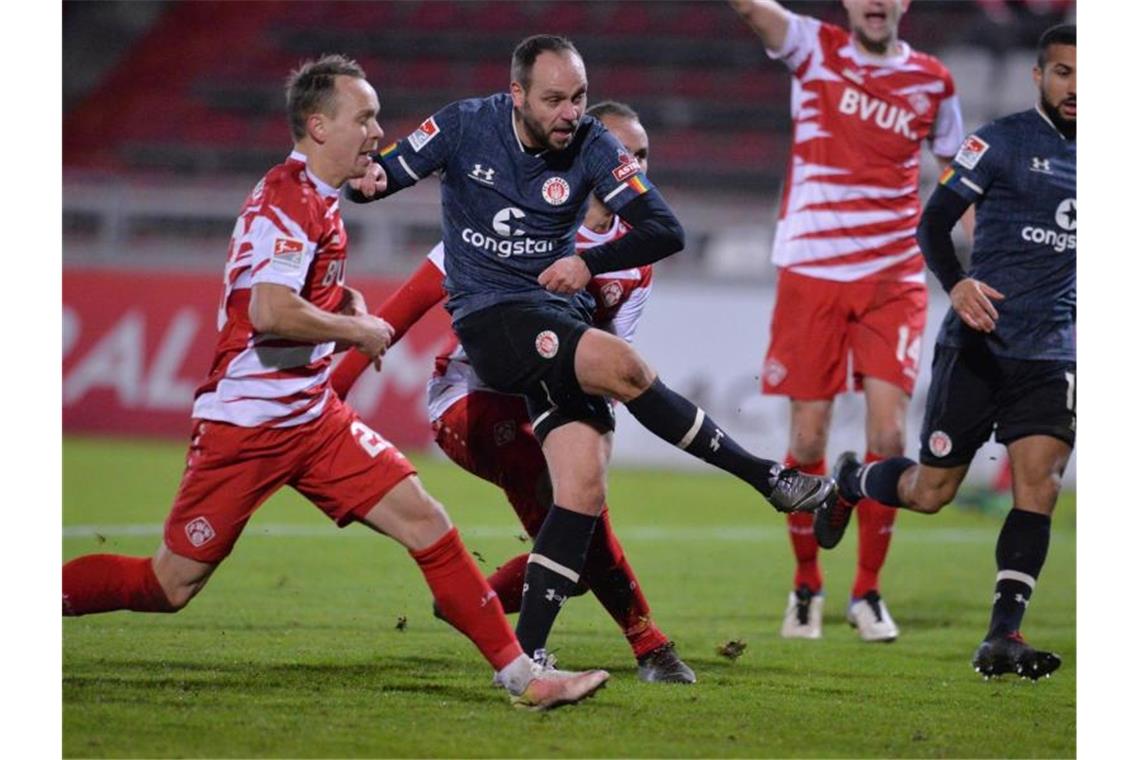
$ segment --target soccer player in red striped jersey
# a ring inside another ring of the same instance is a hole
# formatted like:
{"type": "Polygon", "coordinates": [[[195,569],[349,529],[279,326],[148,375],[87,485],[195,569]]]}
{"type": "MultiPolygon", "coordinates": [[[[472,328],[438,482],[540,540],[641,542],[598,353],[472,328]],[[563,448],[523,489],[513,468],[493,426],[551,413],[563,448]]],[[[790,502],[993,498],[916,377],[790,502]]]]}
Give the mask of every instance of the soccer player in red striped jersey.
{"type": "Polygon", "coordinates": [[[357,521],[400,542],[419,566],[439,608],[479,649],[518,705],[543,710],[581,700],[603,686],[609,675],[599,670],[579,674],[547,672],[523,652],[496,597],[477,568],[442,506],[425,491],[408,460],[336,397],[329,384],[332,356],[339,346],[353,346],[369,361],[378,361],[392,339],[392,326],[367,312],[361,294],[345,285],[347,237],[339,210],[339,187],[365,173],[381,137],[378,97],[356,62],[334,54],[306,64],[292,74],[287,85],[288,110],[295,144],[292,153],[256,185],[243,206],[231,239],[218,322],[219,340],[208,378],[196,393],[190,449],[177,497],[166,521],[163,541],[153,558],[100,554],[74,558],[62,567],[63,615],[74,616],[125,609],[146,612],[176,612],[187,605],[233,548],[252,513],[279,488],[290,484],[340,526],[357,521]]]}
{"type": "MultiPolygon", "coordinates": [[[[850,21],[848,30],[791,12],[771,0],[732,0],[733,7],[759,36],[769,56],[786,64],[792,76],[793,144],[784,183],[772,256],[779,272],[770,343],[762,374],[762,391],[791,399],[789,464],[808,472],[823,473],[834,396],[848,389],[848,365],[853,369],[854,390],[863,390],[866,402],[866,461],[898,456],[903,452],[906,409],[917,377],[927,302],[923,260],[915,236],[920,208],[918,192],[920,150],[926,142],[942,167],[950,162],[964,136],[953,77],[935,57],[914,50],[897,35],[908,0],[842,0],[850,21]]],[[[857,507],[860,526],[857,569],[846,616],[865,641],[893,641],[899,633],[879,592],[879,578],[892,534],[895,512],[865,498],[857,507]]],[[[810,515],[789,515],[787,520],[797,567],[781,631],[783,637],[820,638],[823,579],[810,515]]]]}
{"type": "MultiPolygon", "coordinates": [[[[481,381],[455,335],[438,357],[428,387],[428,410],[438,446],[455,462],[473,474],[500,487],[531,538],[537,534],[551,506],[552,496],[549,471],[522,397],[497,392],[481,381]]],[[[677,655],[672,644],[652,620],[647,600],[611,524],[608,508],[603,507],[587,556],[579,588],[591,590],[621,628],[637,660],[639,678],[645,682],[695,683],[695,674],[677,655]]],[[[585,288],[594,298],[593,324],[631,343],[652,285],[652,265],[596,275],[585,288]]],[[[413,275],[375,313],[394,326],[393,343],[429,310],[444,300],[445,256],[440,242],[413,275]]],[[[601,120],[647,173],[649,139],[635,111],[625,104],[607,101],[591,107],[587,113],[601,120]]],[[[579,253],[623,236],[629,227],[593,196],[575,237],[579,253]]],[[[507,560],[488,580],[508,613],[520,610],[528,553],[507,560]]],[[[363,371],[372,364],[362,352],[350,352],[333,372],[332,387],[343,399],[363,371]]]]}

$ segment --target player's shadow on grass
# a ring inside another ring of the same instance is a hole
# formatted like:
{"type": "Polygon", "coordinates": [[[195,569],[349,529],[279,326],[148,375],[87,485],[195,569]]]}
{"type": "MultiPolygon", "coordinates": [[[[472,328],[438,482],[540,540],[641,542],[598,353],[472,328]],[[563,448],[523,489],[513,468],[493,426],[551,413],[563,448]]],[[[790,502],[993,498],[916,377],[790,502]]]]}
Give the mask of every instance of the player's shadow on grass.
{"type": "Polygon", "coordinates": [[[257,697],[296,695],[299,700],[309,699],[316,692],[328,697],[338,692],[349,694],[359,691],[429,695],[449,700],[481,704],[494,700],[497,694],[482,677],[472,678],[464,685],[443,682],[462,672],[447,658],[418,657],[386,657],[375,662],[357,663],[294,663],[270,664],[248,663],[207,663],[190,661],[104,660],[69,667],[63,679],[64,701],[86,702],[85,694],[95,694],[100,701],[139,703],[162,701],[165,693],[172,702],[185,703],[187,693],[199,692],[211,702],[227,691],[243,702],[257,697]]]}

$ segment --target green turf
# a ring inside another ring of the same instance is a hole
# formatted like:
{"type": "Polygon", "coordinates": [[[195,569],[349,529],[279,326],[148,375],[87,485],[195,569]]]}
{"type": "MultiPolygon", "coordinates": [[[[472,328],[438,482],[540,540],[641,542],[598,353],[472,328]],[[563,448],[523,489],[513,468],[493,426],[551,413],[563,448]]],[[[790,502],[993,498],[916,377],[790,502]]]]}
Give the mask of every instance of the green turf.
{"type": "MultiPolygon", "coordinates": [[[[614,624],[589,596],[568,603],[550,642],[565,667],[604,666],[613,674],[609,687],[587,704],[541,715],[513,711],[490,683],[490,671],[467,641],[430,615],[430,598],[415,566],[398,545],[356,526],[338,532],[298,496],[285,491],[264,506],[202,595],[179,615],[110,614],[63,621],[63,747],[65,756],[153,757],[496,756],[1074,756],[1076,751],[1075,502],[1065,497],[1055,519],[1050,555],[1024,626],[1032,643],[1061,652],[1066,664],[1053,678],[1037,683],[1007,678],[984,682],[968,667],[971,654],[986,626],[994,573],[993,546],[1001,519],[952,507],[936,517],[901,514],[882,589],[903,635],[892,645],[862,644],[842,620],[854,563],[854,538],[824,557],[827,597],[823,641],[784,641],[777,634],[790,583],[792,561],[782,519],[740,484],[722,475],[617,470],[611,478],[612,517],[661,625],[699,676],[693,688],[638,683],[633,658],[614,624]],[[748,649],[736,662],[717,656],[716,646],[730,639],[745,639],[748,649]]],[[[179,476],[184,449],[178,445],[70,438],[64,440],[64,558],[97,551],[150,554],[179,476]]],[[[495,490],[442,461],[417,457],[425,485],[445,504],[488,569],[525,548],[512,514],[495,490]]]]}

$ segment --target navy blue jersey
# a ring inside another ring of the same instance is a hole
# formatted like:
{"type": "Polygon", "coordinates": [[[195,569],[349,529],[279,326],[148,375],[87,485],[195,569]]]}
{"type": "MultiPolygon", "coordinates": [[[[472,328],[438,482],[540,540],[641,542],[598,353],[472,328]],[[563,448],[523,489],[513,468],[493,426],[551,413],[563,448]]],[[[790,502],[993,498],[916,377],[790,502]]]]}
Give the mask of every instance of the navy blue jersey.
{"type": "Polygon", "coordinates": [[[442,234],[445,252],[447,307],[456,320],[495,304],[512,301],[550,301],[580,310],[583,296],[550,293],[539,285],[536,277],[558,258],[575,255],[575,237],[591,191],[614,212],[652,187],[632,155],[594,117],[583,116],[571,145],[561,151],[527,152],[515,130],[511,95],[505,93],[454,102],[436,113],[410,135],[381,151],[381,161],[389,177],[402,187],[439,171],[442,185],[442,234]]]}
{"type": "MultiPolygon", "coordinates": [[[[995,330],[984,338],[994,355],[1027,360],[1075,360],[1076,278],[1076,140],[1067,140],[1037,108],[995,120],[967,138],[940,183],[976,205],[976,228],[968,276],[989,284],[1006,297],[994,302],[999,315],[995,330]]],[[[965,325],[952,309],[945,319],[937,342],[958,348],[978,339],[978,334],[965,325]]]]}

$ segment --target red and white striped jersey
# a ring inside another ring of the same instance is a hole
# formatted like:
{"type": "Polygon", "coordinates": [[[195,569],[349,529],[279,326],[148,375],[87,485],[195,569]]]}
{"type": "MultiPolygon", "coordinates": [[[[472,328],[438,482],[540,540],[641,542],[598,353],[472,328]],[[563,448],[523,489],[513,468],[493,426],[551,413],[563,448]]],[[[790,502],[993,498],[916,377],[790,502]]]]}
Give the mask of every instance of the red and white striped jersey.
{"type": "Polygon", "coordinates": [[[877,280],[924,282],[924,264],[914,236],[921,210],[918,193],[921,142],[927,142],[936,156],[953,157],[963,139],[962,118],[951,74],[935,57],[915,51],[902,41],[900,53],[890,58],[872,58],[859,53],[848,30],[792,13],[784,46],[767,54],[784,62],[792,72],[791,111],[793,122],[793,145],[784,184],[772,256],[773,263],[804,275],[836,281],[877,280]]]}
{"type": "Polygon", "coordinates": [[[286,161],[269,171],[247,197],[232,234],[225,271],[223,299],[218,312],[219,337],[208,379],[197,389],[193,417],[221,421],[244,427],[290,427],[313,420],[323,412],[330,390],[327,380],[335,343],[305,343],[254,330],[248,312],[252,285],[262,283],[285,285],[320,309],[334,312],[342,303],[348,238],[339,212],[339,192],[307,171],[305,155],[294,151],[286,161]]]}
{"type": "MultiPolygon", "coordinates": [[[[587,286],[596,303],[592,324],[631,343],[651,290],[652,276],[652,265],[602,274],[593,278],[587,286]]],[[[439,419],[449,407],[475,390],[490,390],[478,376],[469,362],[454,333],[446,349],[436,358],[434,373],[428,383],[428,403],[429,419],[433,422],[439,419]]],[[[609,230],[600,234],[581,225],[576,236],[576,250],[581,251],[618,239],[630,228],[616,216],[609,230]]],[[[443,246],[440,242],[429,254],[429,259],[439,269],[441,280],[445,273],[443,246]]]]}

